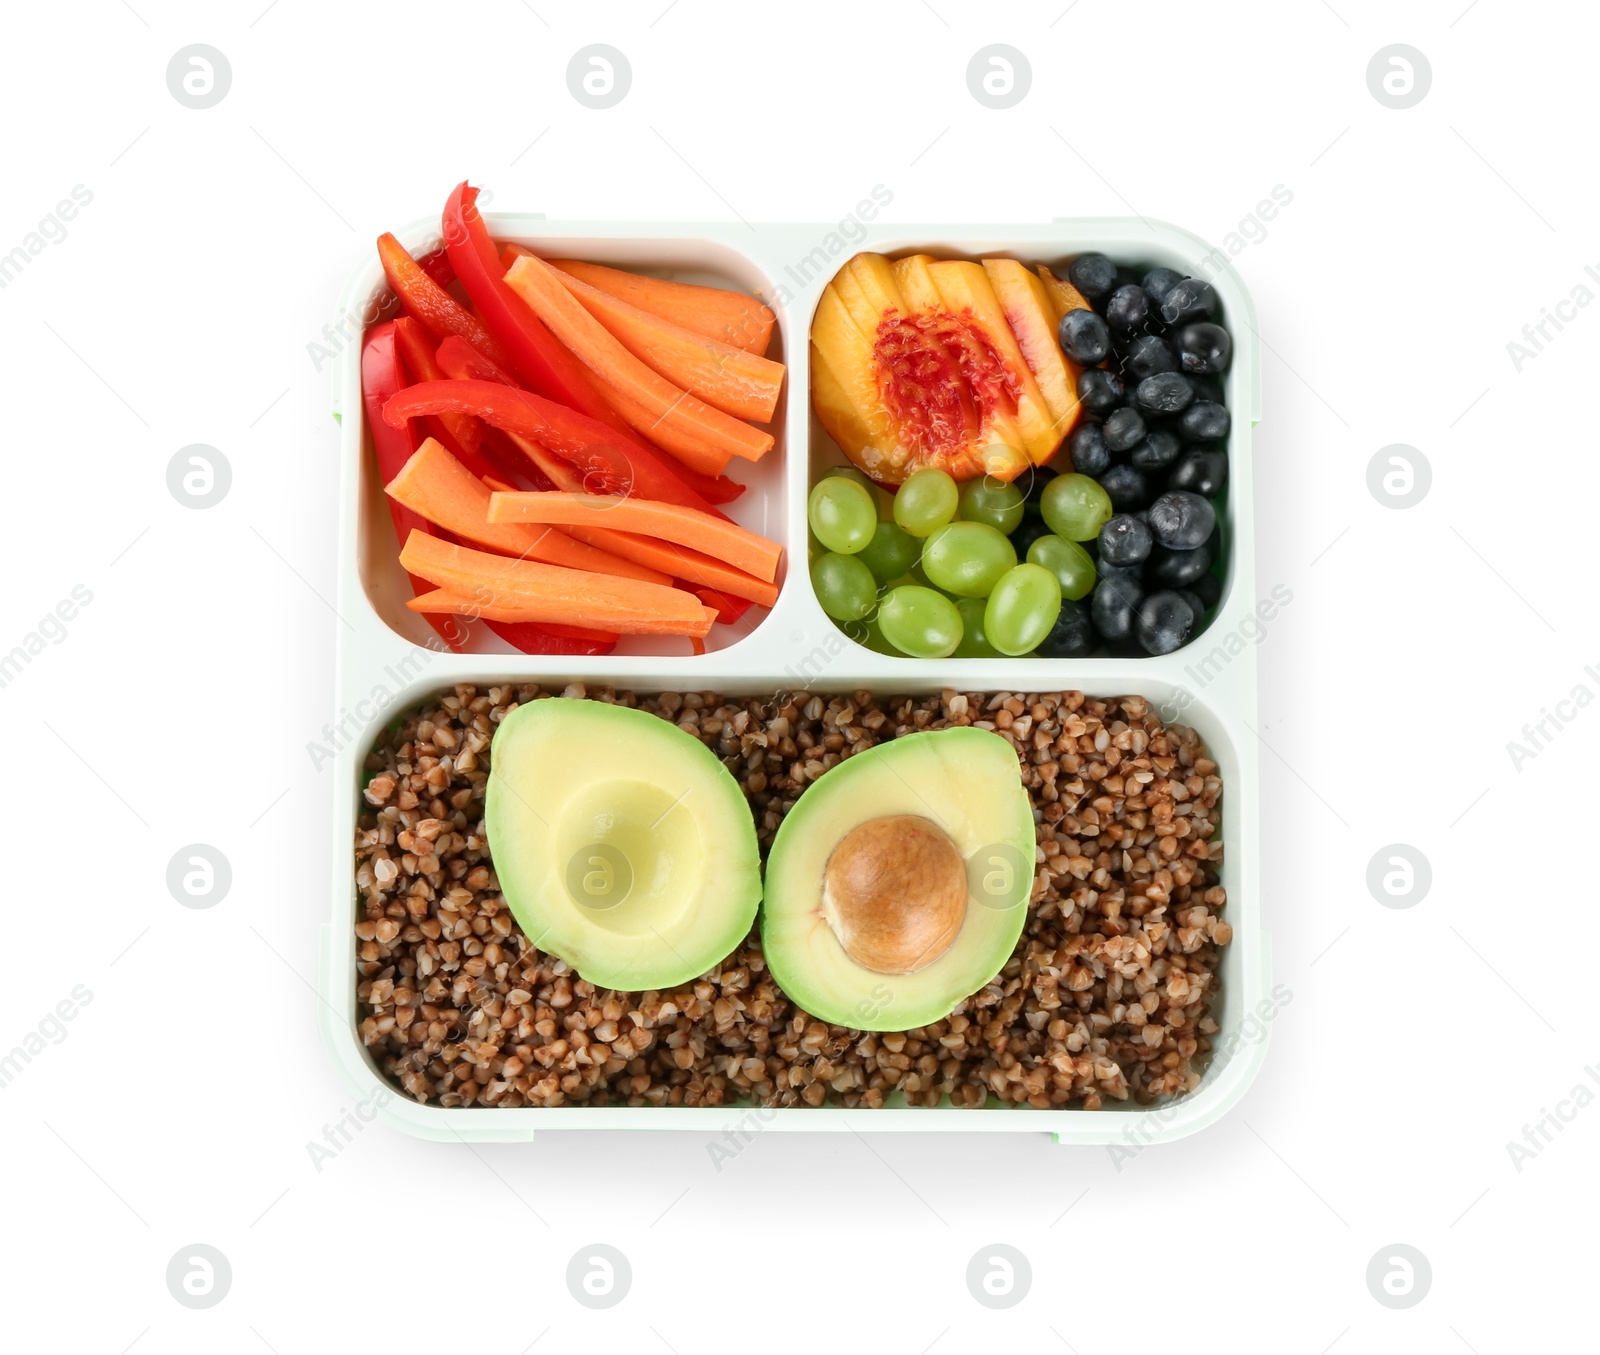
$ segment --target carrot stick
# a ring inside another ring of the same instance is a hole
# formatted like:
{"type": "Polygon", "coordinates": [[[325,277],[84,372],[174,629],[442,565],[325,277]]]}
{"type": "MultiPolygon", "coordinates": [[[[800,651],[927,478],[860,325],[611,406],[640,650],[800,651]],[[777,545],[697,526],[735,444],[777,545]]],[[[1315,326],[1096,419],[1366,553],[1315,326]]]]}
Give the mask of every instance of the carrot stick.
{"type": "Polygon", "coordinates": [[[679,505],[615,495],[589,495],[560,492],[492,493],[488,515],[490,523],[531,522],[552,525],[600,526],[666,540],[710,554],[769,583],[775,579],[781,546],[730,522],[679,505]]]}
{"type": "Polygon", "coordinates": [[[481,614],[495,619],[561,623],[620,633],[704,634],[708,626],[705,606],[692,593],[647,582],[496,555],[453,544],[414,529],[401,552],[401,565],[409,572],[479,607],[481,614]]]}
{"type": "Polygon", "coordinates": [[[642,535],[605,528],[569,524],[563,530],[570,536],[593,547],[696,585],[702,585],[770,608],[776,601],[778,590],[775,584],[765,582],[718,559],[687,547],[642,535]]]}
{"type": "Polygon", "coordinates": [[[576,277],[558,272],[558,278],[576,298],[628,351],[667,380],[734,417],[759,422],[770,421],[781,393],[784,365],[692,331],[594,287],[576,277]]]}
{"type": "MultiPolygon", "coordinates": [[[[486,600],[445,589],[438,589],[409,600],[406,605],[412,610],[433,615],[457,615],[502,624],[534,623],[553,627],[552,605],[542,600],[523,598],[519,595],[498,595],[486,600]]],[[[716,610],[702,605],[704,614],[697,622],[663,620],[659,618],[607,618],[607,625],[617,634],[685,635],[703,639],[716,619],[716,610]]],[[[590,634],[606,633],[590,630],[590,634]]]]}
{"type": "Polygon", "coordinates": [[[552,528],[541,531],[517,524],[490,524],[486,518],[492,490],[454,458],[440,443],[429,437],[386,486],[386,492],[393,500],[453,535],[501,554],[670,586],[672,576],[610,554],[552,528]]]}
{"type": "Polygon", "coordinates": [[[599,323],[563,285],[558,274],[532,254],[520,257],[505,275],[505,283],[518,294],[561,341],[601,380],[619,389],[643,405],[653,419],[699,435],[718,450],[756,460],[773,446],[773,437],[709,405],[664,379],[633,355],[599,323]]]}
{"type": "Polygon", "coordinates": [[[596,380],[596,385],[601,395],[630,427],[653,442],[687,469],[705,477],[719,477],[731,458],[731,453],[711,446],[705,437],[693,428],[653,415],[648,406],[621,388],[603,380],[596,380]]]}
{"type": "MultiPolygon", "coordinates": [[[[691,331],[758,355],[765,354],[776,319],[772,310],[752,297],[725,289],[661,279],[575,260],[551,260],[549,265],[600,290],[691,331]]],[[[531,252],[520,246],[508,246],[519,254],[531,252]]],[[[504,259],[508,268],[515,259],[504,259]]]]}

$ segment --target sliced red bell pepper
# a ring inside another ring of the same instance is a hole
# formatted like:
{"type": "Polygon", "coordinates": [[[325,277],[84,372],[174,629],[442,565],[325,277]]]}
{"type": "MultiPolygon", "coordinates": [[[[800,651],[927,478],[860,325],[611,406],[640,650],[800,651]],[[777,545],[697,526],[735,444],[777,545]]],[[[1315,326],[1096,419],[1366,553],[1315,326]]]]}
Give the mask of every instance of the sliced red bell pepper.
{"type": "Polygon", "coordinates": [[[561,628],[572,634],[558,635],[554,623],[500,622],[484,620],[484,624],[494,633],[524,654],[605,655],[613,652],[617,642],[616,637],[600,632],[585,632],[576,627],[561,628]],[[585,638],[572,638],[578,634],[585,638]]]}
{"type": "MultiPolygon", "coordinates": [[[[452,379],[492,381],[521,389],[520,384],[469,345],[457,339],[448,338],[439,345],[438,361],[445,374],[452,379]]],[[[710,505],[730,502],[744,492],[745,487],[725,476],[709,477],[695,472],[681,465],[662,460],[663,466],[667,466],[671,474],[710,505]]],[[[655,450],[629,434],[626,445],[641,447],[655,457],[655,450]]]]}
{"type": "Polygon", "coordinates": [[[409,314],[418,320],[438,339],[454,333],[497,362],[504,364],[507,360],[505,352],[479,319],[459,304],[430,277],[390,233],[378,237],[377,246],[387,281],[409,314]]]}
{"type": "Polygon", "coordinates": [[[499,366],[515,372],[530,389],[631,437],[627,426],[602,398],[584,365],[556,338],[526,304],[505,284],[499,256],[475,202],[477,191],[463,182],[451,193],[444,210],[442,224],[445,245],[455,272],[491,334],[498,340],[505,357],[474,344],[499,366]]]}
{"type": "Polygon", "coordinates": [[[678,586],[688,588],[695,593],[705,605],[715,608],[718,614],[717,619],[720,623],[731,624],[739,620],[749,608],[755,604],[750,600],[734,597],[715,589],[694,586],[680,582],[678,586]]]}
{"type": "MultiPolygon", "coordinates": [[[[369,328],[363,347],[361,365],[363,402],[382,483],[386,483],[397,475],[421,442],[412,428],[404,421],[397,425],[387,423],[382,415],[386,403],[407,384],[397,349],[393,321],[369,328]]],[[[398,542],[403,543],[413,529],[432,534],[432,525],[385,495],[398,542]]],[[[457,617],[429,616],[425,618],[452,650],[460,653],[467,638],[467,629],[457,617]]],[[[433,584],[411,575],[414,595],[420,596],[432,590],[433,584]]]]}
{"type": "MultiPolygon", "coordinates": [[[[469,416],[451,413],[427,416],[427,421],[435,435],[465,465],[480,478],[487,476],[507,477],[527,484],[534,489],[550,489],[555,487],[538,468],[528,466],[525,459],[500,430],[469,416]]],[[[396,335],[403,359],[415,382],[445,380],[448,375],[439,365],[435,348],[421,324],[407,316],[396,321],[396,335]]],[[[475,353],[464,341],[451,334],[449,341],[465,351],[475,353]]],[[[476,354],[476,360],[487,364],[488,360],[476,354]]]]}
{"type": "Polygon", "coordinates": [[[455,274],[445,248],[442,246],[417,260],[418,264],[440,288],[447,289],[455,281],[455,274]]]}
{"type": "Polygon", "coordinates": [[[399,393],[385,406],[384,417],[398,428],[408,419],[447,411],[470,414],[503,429],[533,439],[580,470],[597,492],[629,494],[690,507],[718,516],[725,516],[681,480],[643,445],[620,437],[615,431],[578,412],[536,394],[484,380],[453,380],[418,384],[399,393]]]}
{"type": "MultiPolygon", "coordinates": [[[[446,413],[427,417],[426,422],[434,436],[477,476],[492,473],[493,469],[483,455],[484,425],[468,416],[446,413]]],[[[411,378],[407,384],[443,379],[445,374],[439,366],[435,354],[435,344],[421,322],[410,316],[403,316],[395,321],[395,339],[402,361],[411,378]]]]}

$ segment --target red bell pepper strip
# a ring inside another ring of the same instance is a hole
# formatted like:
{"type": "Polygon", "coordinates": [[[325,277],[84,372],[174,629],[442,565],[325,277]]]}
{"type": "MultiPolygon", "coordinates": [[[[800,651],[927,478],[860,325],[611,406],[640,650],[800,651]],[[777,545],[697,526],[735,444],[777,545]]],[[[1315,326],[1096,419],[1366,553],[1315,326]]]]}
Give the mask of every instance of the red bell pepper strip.
{"type": "MultiPolygon", "coordinates": [[[[426,422],[431,432],[465,466],[479,477],[494,472],[482,451],[484,426],[468,416],[447,413],[427,417],[426,422]]],[[[396,344],[403,363],[411,379],[407,384],[443,379],[445,375],[439,366],[435,354],[435,344],[419,321],[409,316],[402,316],[394,322],[396,344]]]]}
{"type": "MultiPolygon", "coordinates": [[[[361,358],[363,402],[381,479],[384,484],[398,474],[421,441],[403,420],[398,426],[387,423],[382,415],[385,404],[407,383],[395,343],[394,322],[385,322],[368,330],[361,358]]],[[[385,496],[398,541],[403,543],[414,529],[432,534],[432,526],[415,513],[385,496]]],[[[466,628],[457,617],[427,616],[428,621],[452,650],[460,653],[468,636],[466,628]]],[[[411,575],[414,595],[421,596],[433,589],[431,583],[411,575]]]]}
{"type": "Polygon", "coordinates": [[[463,182],[451,193],[443,213],[443,240],[458,278],[504,355],[474,345],[499,366],[514,371],[530,389],[631,437],[626,424],[604,401],[582,363],[561,343],[503,280],[504,269],[475,202],[477,191],[463,182]]]}
{"type": "Polygon", "coordinates": [[[534,393],[483,380],[452,380],[414,385],[394,396],[384,408],[384,418],[397,428],[411,418],[443,412],[467,413],[503,429],[532,439],[579,469],[598,493],[628,494],[689,507],[718,516],[725,516],[681,480],[643,445],[618,436],[615,431],[578,412],[534,393]]]}
{"type": "Polygon", "coordinates": [[[451,334],[457,335],[497,362],[504,364],[507,360],[505,352],[479,319],[459,304],[430,277],[390,233],[378,237],[377,246],[387,281],[409,314],[418,320],[437,338],[441,339],[451,334]]]}
{"type": "Polygon", "coordinates": [[[618,639],[603,632],[584,631],[577,627],[562,627],[568,634],[557,634],[555,623],[502,622],[485,620],[484,624],[494,633],[521,652],[530,654],[583,655],[607,655],[614,651],[618,639]]]}
{"type": "Polygon", "coordinates": [[[446,250],[442,246],[417,260],[418,264],[429,277],[442,289],[447,289],[456,278],[446,250]]]}
{"type": "MultiPolygon", "coordinates": [[[[439,345],[438,361],[446,376],[453,379],[491,381],[521,389],[520,384],[477,351],[458,339],[448,338],[439,345]]],[[[678,464],[662,461],[671,474],[710,505],[730,502],[744,492],[745,486],[724,476],[708,477],[678,464]]],[[[654,456],[655,450],[638,441],[635,435],[627,434],[627,445],[643,447],[654,456]]]]}
{"type": "Polygon", "coordinates": [[[677,585],[689,589],[696,594],[704,604],[715,609],[718,613],[717,620],[722,623],[731,624],[739,620],[749,608],[755,604],[750,600],[733,597],[718,590],[704,587],[695,587],[681,582],[677,585]]]}
{"type": "MultiPolygon", "coordinates": [[[[427,416],[426,421],[440,442],[479,478],[487,476],[507,477],[525,482],[535,489],[550,489],[555,487],[538,468],[528,466],[520,453],[499,430],[466,415],[443,413],[427,416]]],[[[396,320],[396,338],[405,364],[413,379],[409,384],[446,379],[448,374],[439,366],[435,348],[421,324],[408,316],[396,320]]],[[[453,334],[448,339],[465,351],[476,352],[453,334]]],[[[476,360],[485,363],[489,361],[480,356],[476,360]]]]}

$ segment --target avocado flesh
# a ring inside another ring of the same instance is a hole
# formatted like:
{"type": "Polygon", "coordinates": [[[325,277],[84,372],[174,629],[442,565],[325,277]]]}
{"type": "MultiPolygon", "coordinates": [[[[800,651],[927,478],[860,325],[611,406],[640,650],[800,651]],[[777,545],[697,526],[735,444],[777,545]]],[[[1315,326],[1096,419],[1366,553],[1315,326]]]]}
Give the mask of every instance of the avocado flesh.
{"type": "Polygon", "coordinates": [[[760,866],[753,817],[737,782],[708,748],[667,720],[631,708],[584,700],[551,697],[523,704],[503,721],[492,742],[485,820],[494,870],[511,911],[533,945],[566,961],[582,978],[599,987],[630,991],[668,988],[699,977],[736,949],[749,932],[760,899],[760,866]]]}
{"type": "Polygon", "coordinates": [[[781,990],[802,1009],[825,1022],[864,1030],[903,1031],[936,1022],[1001,972],[1025,924],[1034,871],[1035,835],[1031,799],[1022,784],[1017,754],[1005,739],[987,731],[963,727],[911,734],[861,752],[836,765],[804,792],[781,824],[768,856],[762,917],[762,938],[766,961],[781,990]],[[943,828],[967,862],[970,888],[962,926],[946,950],[925,967],[908,974],[879,973],[853,962],[824,914],[823,887],[828,861],[835,847],[862,822],[893,815],[921,816],[943,828]]]}

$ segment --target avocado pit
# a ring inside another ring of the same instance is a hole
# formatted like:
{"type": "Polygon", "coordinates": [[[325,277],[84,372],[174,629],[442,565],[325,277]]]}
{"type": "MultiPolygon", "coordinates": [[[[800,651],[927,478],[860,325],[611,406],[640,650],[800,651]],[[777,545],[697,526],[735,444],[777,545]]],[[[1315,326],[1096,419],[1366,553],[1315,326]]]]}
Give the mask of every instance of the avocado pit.
{"type": "Polygon", "coordinates": [[[861,822],[840,840],[825,863],[821,912],[853,963],[877,973],[899,975],[915,973],[936,961],[953,943],[965,919],[968,887],[964,860],[952,839],[936,823],[917,815],[889,815],[861,822]]]}

